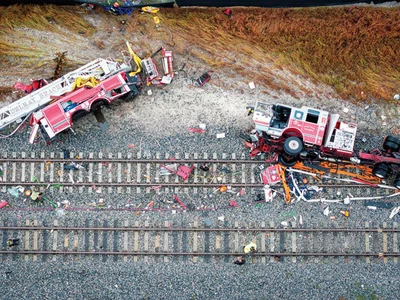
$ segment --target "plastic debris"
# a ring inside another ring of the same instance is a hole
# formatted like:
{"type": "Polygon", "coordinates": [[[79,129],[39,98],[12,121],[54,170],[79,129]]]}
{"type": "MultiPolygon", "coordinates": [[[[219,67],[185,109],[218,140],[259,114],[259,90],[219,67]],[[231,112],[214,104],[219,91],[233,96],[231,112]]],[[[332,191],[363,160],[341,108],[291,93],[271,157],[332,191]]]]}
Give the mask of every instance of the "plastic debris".
{"type": "Polygon", "coordinates": [[[182,208],[186,210],[188,208],[186,206],[181,200],[178,196],[174,195],[174,199],[180,204],[182,208]]]}
{"type": "Polygon", "coordinates": [[[219,189],[220,192],[226,192],[227,191],[227,187],[224,185],[222,185],[219,189]]]}
{"type": "Polygon", "coordinates": [[[299,224],[302,225],[303,225],[303,219],[302,215],[300,215],[299,220],[299,224]]]}
{"type": "Polygon", "coordinates": [[[289,225],[287,221],[283,221],[282,220],[281,225],[287,227],[289,225]]]}
{"type": "Polygon", "coordinates": [[[350,214],[349,211],[345,210],[347,211],[341,211],[339,212],[345,216],[345,217],[349,217],[350,214]]]}
{"type": "Polygon", "coordinates": [[[391,211],[391,213],[389,217],[391,219],[395,216],[400,212],[400,206],[399,206],[395,208],[391,211]]]}
{"type": "Polygon", "coordinates": [[[206,128],[206,124],[201,123],[200,125],[199,123],[199,128],[203,130],[207,129],[206,128]]]}
{"type": "Polygon", "coordinates": [[[4,200],[3,199],[0,203],[0,209],[1,209],[7,206],[8,204],[8,202],[4,200]]]}
{"type": "Polygon", "coordinates": [[[327,216],[332,212],[329,210],[329,206],[325,208],[323,212],[324,215],[327,216]]]}
{"type": "MultiPolygon", "coordinates": [[[[203,85],[209,81],[210,81],[211,77],[209,73],[207,72],[203,73],[196,81],[196,84],[200,87],[204,86],[203,85]]],[[[211,71],[210,71],[208,72],[213,72],[211,71]]]]}
{"type": "Polygon", "coordinates": [[[225,217],[224,216],[220,216],[219,218],[218,216],[218,220],[223,222],[225,217]]]}
{"type": "Polygon", "coordinates": [[[7,190],[12,196],[17,197],[19,196],[19,187],[13,187],[11,188],[10,188],[7,190]]]}
{"type": "Polygon", "coordinates": [[[375,206],[367,206],[367,208],[372,210],[376,210],[378,208],[375,206]]]}
{"type": "Polygon", "coordinates": [[[215,137],[220,138],[225,138],[225,133],[219,133],[215,135],[217,136],[215,137]]]}
{"type": "Polygon", "coordinates": [[[229,205],[233,207],[235,207],[239,206],[239,204],[233,200],[231,200],[233,199],[229,200],[229,205]]]}
{"type": "Polygon", "coordinates": [[[400,94],[395,94],[393,98],[395,100],[400,100],[400,94]]]}
{"type": "Polygon", "coordinates": [[[250,89],[255,89],[255,85],[254,82],[249,82],[249,85],[250,89]]]}
{"type": "Polygon", "coordinates": [[[193,133],[203,133],[206,131],[204,129],[194,128],[188,128],[189,131],[193,133]]]}
{"type": "Polygon", "coordinates": [[[273,199],[276,194],[276,192],[273,192],[269,185],[265,185],[263,189],[264,191],[265,198],[265,202],[272,202],[273,199]]]}
{"type": "Polygon", "coordinates": [[[330,216],[330,220],[333,220],[331,221],[336,220],[336,217],[334,216],[330,216]]]}

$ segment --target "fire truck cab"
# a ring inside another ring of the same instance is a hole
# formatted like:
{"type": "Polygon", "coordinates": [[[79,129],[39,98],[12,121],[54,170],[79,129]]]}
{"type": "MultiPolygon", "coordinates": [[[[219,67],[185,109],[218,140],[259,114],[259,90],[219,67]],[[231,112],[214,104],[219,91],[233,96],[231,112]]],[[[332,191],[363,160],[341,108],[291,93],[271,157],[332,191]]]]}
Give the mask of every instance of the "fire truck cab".
{"type": "Polygon", "coordinates": [[[254,108],[254,114],[253,119],[258,136],[265,136],[269,139],[279,140],[284,139],[283,150],[287,155],[294,156],[298,155],[307,148],[318,148],[327,153],[335,154],[337,156],[349,158],[353,155],[353,150],[357,127],[355,124],[339,121],[339,114],[330,114],[326,111],[309,107],[296,108],[280,104],[270,104],[257,102],[254,108]]]}

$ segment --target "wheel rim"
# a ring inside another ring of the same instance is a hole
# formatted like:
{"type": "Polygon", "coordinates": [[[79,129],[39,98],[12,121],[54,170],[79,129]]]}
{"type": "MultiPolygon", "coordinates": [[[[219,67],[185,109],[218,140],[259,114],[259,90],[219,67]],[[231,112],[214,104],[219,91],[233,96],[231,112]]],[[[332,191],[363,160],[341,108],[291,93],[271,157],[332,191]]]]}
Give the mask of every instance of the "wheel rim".
{"type": "Polygon", "coordinates": [[[289,141],[288,145],[291,150],[295,150],[299,149],[300,145],[298,141],[296,140],[292,140],[290,141],[289,141]]]}

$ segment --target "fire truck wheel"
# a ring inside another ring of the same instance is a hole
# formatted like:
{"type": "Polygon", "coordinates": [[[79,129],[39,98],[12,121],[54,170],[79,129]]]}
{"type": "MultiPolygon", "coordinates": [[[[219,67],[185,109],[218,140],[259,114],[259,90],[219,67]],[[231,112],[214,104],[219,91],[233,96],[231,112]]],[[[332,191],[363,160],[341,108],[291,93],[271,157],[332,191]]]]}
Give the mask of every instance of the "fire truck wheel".
{"type": "Polygon", "coordinates": [[[92,104],[91,111],[93,112],[99,109],[103,106],[106,106],[108,104],[107,101],[101,100],[100,101],[96,101],[96,102],[92,104]]]}
{"type": "Polygon", "coordinates": [[[297,159],[295,158],[288,158],[283,155],[279,155],[278,159],[278,163],[285,167],[291,167],[295,165],[297,161],[297,159]]]}
{"type": "Polygon", "coordinates": [[[397,187],[395,188],[400,189],[400,174],[398,174],[394,182],[394,187],[397,187]]]}
{"type": "Polygon", "coordinates": [[[375,164],[372,171],[373,175],[374,175],[379,178],[384,179],[387,177],[389,171],[389,167],[387,164],[383,163],[377,163],[379,164],[375,164]]]}
{"type": "Polygon", "coordinates": [[[87,113],[87,112],[83,110],[80,110],[76,112],[72,115],[72,122],[73,122],[86,115],[87,113]]]}
{"type": "Polygon", "coordinates": [[[303,149],[303,145],[301,139],[297,137],[290,137],[286,139],[283,148],[285,153],[293,157],[297,156],[303,149]]]}
{"type": "Polygon", "coordinates": [[[399,151],[400,147],[400,139],[397,138],[392,136],[387,136],[384,140],[383,145],[383,149],[392,151],[396,152],[399,151]]]}

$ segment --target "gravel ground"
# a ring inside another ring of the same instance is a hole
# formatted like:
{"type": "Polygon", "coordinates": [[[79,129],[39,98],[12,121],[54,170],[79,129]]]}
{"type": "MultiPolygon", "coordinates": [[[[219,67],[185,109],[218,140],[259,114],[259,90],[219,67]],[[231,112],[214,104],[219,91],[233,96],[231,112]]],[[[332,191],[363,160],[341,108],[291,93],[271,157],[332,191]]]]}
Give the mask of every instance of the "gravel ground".
{"type": "Polygon", "coordinates": [[[245,299],[398,299],[399,290],[398,283],[400,279],[397,265],[368,265],[357,264],[335,265],[318,264],[314,265],[302,264],[293,265],[276,263],[263,266],[248,264],[241,266],[222,264],[217,265],[188,263],[156,264],[103,263],[99,260],[94,269],[92,263],[71,262],[61,263],[48,263],[45,268],[39,264],[20,264],[8,263],[2,265],[2,278],[0,285],[3,295],[7,295],[7,299],[245,299]]]}
{"type": "MultiPolygon", "coordinates": [[[[326,91],[313,97],[303,96],[298,99],[272,91],[255,83],[257,89],[251,90],[248,85],[250,79],[238,78],[220,71],[213,73],[211,81],[202,88],[195,88],[190,78],[197,78],[206,66],[200,65],[195,66],[190,58],[176,56],[177,65],[189,64],[188,74],[179,74],[170,85],[163,89],[151,88],[153,95],[148,95],[146,90],[142,95],[131,101],[117,103],[103,112],[110,128],[106,131],[100,130],[93,115],[89,115],[74,124],[75,135],[68,132],[47,147],[44,142],[28,145],[29,128],[24,128],[11,138],[1,141],[1,152],[61,152],[63,148],[76,152],[103,152],[105,157],[120,152],[125,154],[131,151],[153,156],[156,152],[174,154],[179,152],[182,158],[185,153],[236,153],[237,157],[242,153],[246,153],[241,136],[252,128],[251,117],[247,116],[245,106],[256,101],[275,102],[297,106],[308,105],[341,114],[341,119],[358,123],[359,129],[357,149],[373,149],[380,145],[383,136],[396,131],[400,124],[400,108],[397,102],[385,104],[378,100],[371,100],[369,104],[350,104],[338,99],[332,91],[325,87],[314,87],[304,78],[298,78],[299,82],[310,89],[326,91]],[[207,129],[204,134],[190,133],[187,128],[198,127],[200,123],[207,124],[207,129]],[[226,133],[226,138],[217,140],[216,133],[226,133]],[[135,145],[133,149],[128,148],[129,143],[135,145]]],[[[158,264],[103,263],[99,260],[94,269],[93,262],[67,262],[47,263],[44,269],[43,263],[3,262],[1,287],[4,295],[12,299],[213,299],[242,299],[246,297],[252,299],[338,299],[341,295],[347,299],[367,299],[376,296],[381,299],[396,299],[399,292],[398,283],[399,277],[397,265],[333,264],[279,264],[234,266],[228,263],[194,265],[190,263],[158,264]]],[[[24,210],[0,210],[1,222],[7,221],[24,224],[26,220],[36,219],[49,225],[56,219],[62,224],[72,224],[83,225],[88,218],[93,225],[94,220],[108,220],[111,225],[116,218],[121,225],[127,219],[132,226],[137,221],[163,225],[166,220],[174,225],[192,225],[196,218],[200,226],[211,221],[211,227],[232,226],[236,220],[243,226],[259,225],[263,220],[267,225],[272,221],[278,227],[282,221],[298,222],[301,215],[305,226],[363,227],[366,221],[373,227],[380,226],[385,220],[390,228],[394,221],[400,222],[399,216],[389,221],[390,209],[367,210],[361,202],[352,202],[349,207],[342,204],[328,205],[337,219],[332,221],[322,213],[327,204],[298,202],[287,207],[279,196],[271,203],[258,205],[250,204],[257,199],[257,194],[250,194],[234,199],[245,206],[224,209],[180,212],[163,211],[159,212],[141,212],[137,217],[133,211],[119,211],[114,208],[126,208],[127,203],[147,203],[154,197],[163,198],[153,193],[142,195],[133,194],[125,195],[62,193],[54,192],[50,197],[57,201],[69,200],[74,210],[43,210],[44,204],[37,209],[32,205],[23,203],[24,210]],[[103,197],[110,209],[98,210],[87,210],[89,202],[103,197]],[[338,211],[350,209],[350,218],[344,218],[338,211]],[[216,218],[225,215],[225,224],[216,218]]],[[[212,198],[199,194],[181,195],[184,201],[195,205],[228,204],[229,195],[216,195],[212,198]]],[[[23,198],[14,198],[8,193],[0,193],[0,200],[5,199],[18,208],[23,198]]],[[[386,200],[395,205],[400,205],[399,197],[386,200]]],[[[0,80],[13,83],[17,78],[7,77],[0,80]]],[[[12,97],[7,95],[6,101],[11,101],[12,97]]]]}

